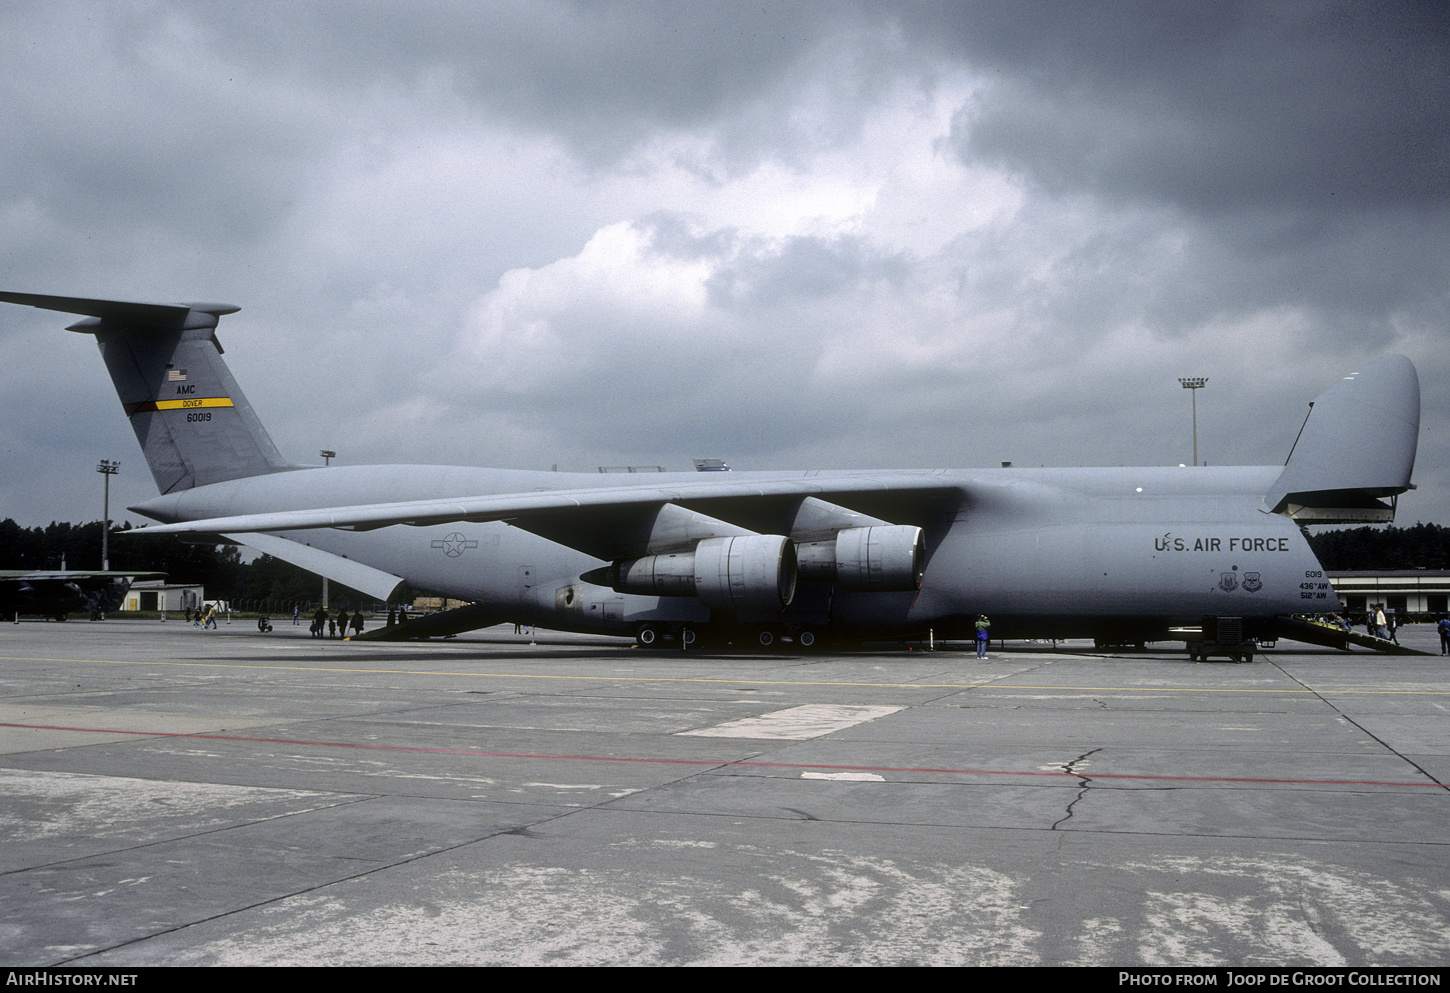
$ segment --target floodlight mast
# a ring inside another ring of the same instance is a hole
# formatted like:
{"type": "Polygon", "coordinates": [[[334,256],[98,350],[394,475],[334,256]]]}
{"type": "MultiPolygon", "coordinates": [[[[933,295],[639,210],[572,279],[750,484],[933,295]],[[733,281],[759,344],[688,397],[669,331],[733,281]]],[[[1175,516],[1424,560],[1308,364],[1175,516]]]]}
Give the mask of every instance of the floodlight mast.
{"type": "MultiPolygon", "coordinates": [[[[329,589],[327,576],[322,576],[322,604],[325,610],[329,605],[329,589]]],[[[324,458],[325,462],[325,467],[330,467],[330,458],[337,457],[337,453],[333,450],[320,450],[320,456],[324,458]]]]}
{"type": "Polygon", "coordinates": [[[1195,467],[1199,466],[1197,444],[1196,411],[1196,391],[1204,387],[1208,381],[1207,377],[1184,378],[1180,376],[1179,381],[1182,387],[1191,391],[1192,403],[1193,458],[1193,463],[1195,467]]]}
{"type": "Polygon", "coordinates": [[[103,474],[104,481],[102,543],[102,571],[109,571],[108,539],[109,533],[109,481],[111,476],[117,474],[119,470],[119,461],[103,460],[96,467],[97,472],[103,474]]]}

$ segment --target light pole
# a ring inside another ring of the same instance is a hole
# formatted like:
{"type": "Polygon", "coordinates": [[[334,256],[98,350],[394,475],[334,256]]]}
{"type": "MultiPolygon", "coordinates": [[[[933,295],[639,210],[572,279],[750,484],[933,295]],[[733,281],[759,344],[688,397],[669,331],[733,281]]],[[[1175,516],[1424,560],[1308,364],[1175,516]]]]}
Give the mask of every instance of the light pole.
{"type": "Polygon", "coordinates": [[[1195,378],[1180,378],[1179,381],[1182,387],[1191,391],[1192,402],[1193,432],[1193,465],[1198,467],[1197,437],[1196,428],[1196,391],[1206,386],[1207,377],[1195,378]]]}
{"type": "MultiPolygon", "coordinates": [[[[322,576],[322,605],[325,610],[329,605],[329,589],[327,577],[322,576]]],[[[330,459],[337,456],[336,452],[332,450],[321,450],[320,454],[325,460],[325,467],[330,466],[330,459]]]]}
{"type": "Polygon", "coordinates": [[[109,571],[108,543],[109,525],[109,478],[119,471],[119,461],[101,460],[97,467],[96,472],[103,474],[104,480],[102,544],[102,571],[109,571]]]}

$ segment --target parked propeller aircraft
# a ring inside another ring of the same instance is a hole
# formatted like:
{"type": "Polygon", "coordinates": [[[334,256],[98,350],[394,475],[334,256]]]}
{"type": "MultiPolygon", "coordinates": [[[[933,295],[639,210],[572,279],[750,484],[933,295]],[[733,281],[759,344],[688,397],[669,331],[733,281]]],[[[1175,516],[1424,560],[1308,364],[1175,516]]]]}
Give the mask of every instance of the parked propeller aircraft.
{"type": "Polygon", "coordinates": [[[0,570],[0,615],[14,619],[20,614],[37,614],[63,621],[72,612],[86,612],[95,615],[119,608],[132,583],[137,579],[162,578],[164,573],[154,573],[60,570],[0,570]]]}
{"type": "Polygon", "coordinates": [[[434,466],[301,466],[284,461],[223,362],[215,327],[236,306],[204,303],[163,305],[0,292],[0,300],[84,316],[68,329],[94,336],[162,495],[130,509],[164,523],[144,531],[220,535],[385,600],[401,582],[475,603],[456,616],[455,629],[512,621],[561,630],[633,635],[641,645],[791,641],[808,649],[826,637],[865,640],[971,637],[975,619],[987,613],[993,637],[1089,637],[1113,643],[1168,639],[1172,630],[1232,620],[1245,639],[1274,637],[1292,614],[1339,611],[1340,602],[1301,532],[1301,523],[1392,521],[1398,494],[1410,489],[1418,433],[1420,385],[1410,360],[1392,355],[1349,375],[1318,397],[1285,466],[668,473],[629,476],[434,466]],[[1371,431],[1375,445],[1346,443],[1371,431]]]}

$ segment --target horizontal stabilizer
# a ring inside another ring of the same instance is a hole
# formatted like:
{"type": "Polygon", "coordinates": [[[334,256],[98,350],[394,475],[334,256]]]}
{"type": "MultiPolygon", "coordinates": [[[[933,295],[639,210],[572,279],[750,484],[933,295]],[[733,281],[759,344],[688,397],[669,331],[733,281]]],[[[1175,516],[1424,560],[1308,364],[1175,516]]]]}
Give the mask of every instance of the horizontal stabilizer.
{"type": "Polygon", "coordinates": [[[134,326],[181,329],[186,324],[188,316],[193,311],[215,317],[239,312],[240,307],[229,304],[192,303],[188,304],[159,304],[104,300],[9,292],[0,292],[0,301],[82,316],[134,326]]]}
{"type": "MultiPolygon", "coordinates": [[[[233,534],[224,536],[230,540],[319,575],[382,601],[390,601],[403,578],[346,558],[288,539],[266,534],[233,534]]],[[[134,533],[145,534],[148,529],[137,529],[134,533]]]]}
{"type": "Polygon", "coordinates": [[[1345,377],[1316,399],[1284,470],[1265,496],[1266,509],[1309,523],[1357,523],[1393,520],[1395,504],[1383,500],[1410,489],[1419,429],[1420,392],[1417,372],[1408,358],[1394,354],[1345,377]]]}

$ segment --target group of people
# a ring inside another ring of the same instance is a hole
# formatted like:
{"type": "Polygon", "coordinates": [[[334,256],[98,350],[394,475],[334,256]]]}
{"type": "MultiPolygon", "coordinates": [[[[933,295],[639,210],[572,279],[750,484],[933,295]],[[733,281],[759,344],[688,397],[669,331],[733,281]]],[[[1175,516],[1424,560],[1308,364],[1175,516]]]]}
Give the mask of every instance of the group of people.
{"type": "Polygon", "coordinates": [[[347,638],[350,626],[353,636],[361,634],[364,629],[364,615],[360,610],[349,616],[344,608],[340,608],[335,617],[329,615],[325,607],[319,607],[313,616],[310,632],[313,638],[347,638]]]}
{"type": "MultiPolygon", "coordinates": [[[[1365,620],[1366,633],[1370,636],[1392,641],[1398,644],[1397,630],[1400,625],[1397,615],[1392,611],[1387,612],[1383,604],[1371,604],[1366,611],[1365,620]]],[[[1355,625],[1347,610],[1343,615],[1332,615],[1329,619],[1334,625],[1345,631],[1351,631],[1355,625]]]]}
{"type": "Polygon", "coordinates": [[[1367,632],[1373,636],[1398,643],[1396,632],[1398,625],[1396,615],[1392,612],[1387,615],[1383,604],[1374,604],[1369,607],[1366,619],[1367,632]]]}
{"type": "MultiPolygon", "coordinates": [[[[360,635],[364,631],[365,617],[361,609],[349,615],[344,608],[340,608],[335,616],[330,616],[326,607],[318,607],[312,618],[310,629],[311,636],[315,638],[348,638],[350,628],[352,636],[360,635]]],[[[408,616],[406,606],[389,610],[386,623],[388,627],[408,622],[408,616]]],[[[293,624],[300,623],[300,608],[294,606],[293,615],[293,624]]]]}

